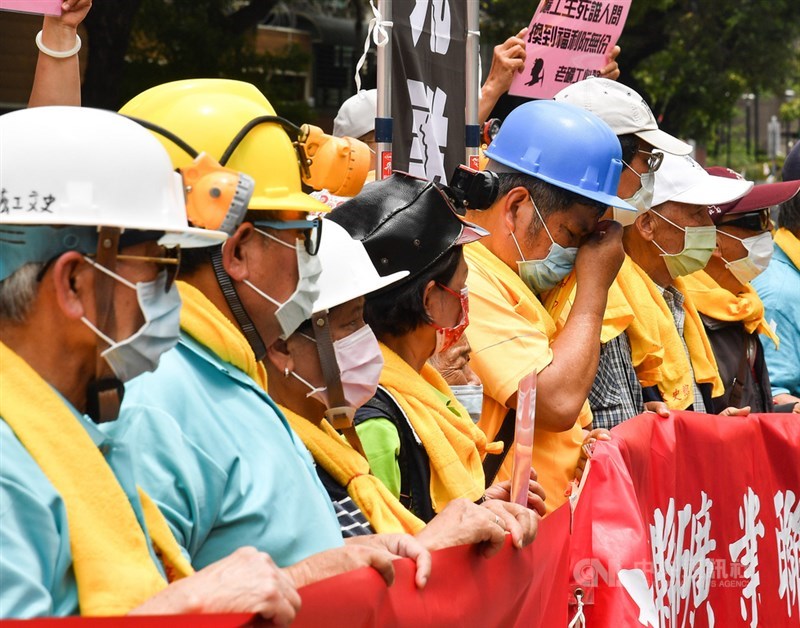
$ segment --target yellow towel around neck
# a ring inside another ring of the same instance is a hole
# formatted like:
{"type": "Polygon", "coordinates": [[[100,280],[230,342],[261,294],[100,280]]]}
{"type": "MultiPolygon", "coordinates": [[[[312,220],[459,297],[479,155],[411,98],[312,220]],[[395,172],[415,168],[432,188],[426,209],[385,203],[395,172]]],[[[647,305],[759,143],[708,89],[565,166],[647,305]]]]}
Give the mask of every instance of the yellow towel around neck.
{"type": "MultiPolygon", "coordinates": [[[[616,281],[609,288],[606,307],[601,327],[600,342],[604,344],[624,333],[634,318],[634,314],[626,296],[616,281]]],[[[544,294],[543,304],[555,321],[559,331],[564,327],[574,302],[577,286],[574,269],[558,286],[544,294]]]]}
{"type": "Polygon", "coordinates": [[[755,332],[765,335],[771,339],[778,348],[778,338],[766,322],[764,318],[764,306],[758,295],[750,284],[743,285],[739,293],[734,294],[721,286],[705,271],[702,270],[682,278],[682,283],[686,290],[684,296],[692,301],[697,310],[704,315],[719,321],[733,322],[737,321],[742,322],[747,333],[751,334],[755,332]]]}
{"type": "Polygon", "coordinates": [[[796,268],[800,269],[800,241],[790,231],[782,227],[776,230],[773,236],[774,241],[792,262],[796,268]]]}
{"type": "MultiPolygon", "coordinates": [[[[74,572],[77,584],[80,613],[84,616],[123,615],[166,587],[166,583],[149,552],[147,538],[126,495],[109,466],[87,432],[56,392],[19,356],[0,342],[0,414],[61,496],[66,508],[74,572]]],[[[161,513],[148,499],[142,508],[157,554],[166,558],[167,573],[178,577],[192,573],[191,567],[185,560],[161,513]]]]}
{"type": "Polygon", "coordinates": [[[698,311],[690,299],[685,297],[687,290],[682,278],[674,279],[674,286],[684,295],[684,309],[685,313],[684,332],[684,337],[691,360],[696,382],[710,384],[712,385],[712,397],[717,397],[724,394],[724,385],[720,377],[714,353],[698,311]]]}
{"type": "MultiPolygon", "coordinates": [[[[632,363],[642,386],[657,386],[662,378],[660,370],[665,358],[665,351],[659,328],[659,321],[663,322],[658,305],[663,299],[655,284],[644,282],[633,261],[627,254],[613,285],[618,289],[631,309],[634,316],[626,328],[631,351],[632,363]]],[[[670,329],[674,330],[674,323],[670,329]]]]}
{"type": "Polygon", "coordinates": [[[427,453],[430,461],[431,475],[430,485],[432,504],[435,511],[440,512],[452,500],[463,497],[475,502],[483,495],[485,479],[482,464],[484,454],[500,452],[501,443],[488,443],[485,435],[471,420],[468,413],[456,399],[442,376],[426,362],[419,374],[397,354],[381,343],[384,363],[380,383],[391,395],[404,411],[427,453]],[[446,395],[460,416],[456,416],[436,393],[434,389],[446,395]]]}
{"type": "Polygon", "coordinates": [[[284,406],[280,406],[292,428],[299,436],[311,453],[316,462],[324,468],[347,492],[367,519],[376,533],[405,533],[416,534],[426,525],[401,504],[379,479],[372,475],[368,461],[350,446],[324,418],[319,427],[284,406]]]}
{"type": "Polygon", "coordinates": [[[177,283],[182,300],[181,319],[181,328],[196,340],[216,354],[220,359],[233,365],[248,375],[266,391],[267,387],[267,377],[265,368],[261,363],[256,361],[253,351],[243,334],[201,291],[186,282],[178,281],[177,283]]]}

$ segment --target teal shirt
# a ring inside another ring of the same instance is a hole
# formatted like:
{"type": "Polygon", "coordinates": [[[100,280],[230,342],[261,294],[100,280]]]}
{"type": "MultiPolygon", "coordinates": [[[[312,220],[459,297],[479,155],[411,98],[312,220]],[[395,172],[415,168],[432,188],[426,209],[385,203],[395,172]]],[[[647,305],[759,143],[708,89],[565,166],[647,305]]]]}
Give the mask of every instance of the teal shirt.
{"type": "Polygon", "coordinates": [[[760,335],[772,389],[772,395],[788,394],[800,397],[800,271],[780,247],[775,242],[773,258],[765,271],[751,282],[765,306],[765,319],[781,340],[777,349],[769,338],[760,335]]]}
{"type": "MultiPolygon", "coordinates": [[[[66,508],[62,498],[5,421],[0,420],[0,618],[22,618],[77,615],[79,611],[76,580],[73,570],[66,508]]],[[[125,447],[100,431],[95,424],[64,401],[100,449],[128,498],[143,529],[144,519],[133,475],[129,452],[125,447]]],[[[163,575],[163,569],[151,549],[151,555],[163,575]]]]}
{"type": "Polygon", "coordinates": [[[184,333],[178,346],[162,356],[157,371],[140,376],[127,385],[120,419],[107,428],[136,452],[134,461],[137,480],[161,508],[179,543],[188,550],[193,566],[198,569],[229,555],[238,548],[249,544],[270,554],[279,566],[289,566],[317,552],[344,545],[333,508],[315,471],[312,457],[273,402],[254,380],[184,333]]]}

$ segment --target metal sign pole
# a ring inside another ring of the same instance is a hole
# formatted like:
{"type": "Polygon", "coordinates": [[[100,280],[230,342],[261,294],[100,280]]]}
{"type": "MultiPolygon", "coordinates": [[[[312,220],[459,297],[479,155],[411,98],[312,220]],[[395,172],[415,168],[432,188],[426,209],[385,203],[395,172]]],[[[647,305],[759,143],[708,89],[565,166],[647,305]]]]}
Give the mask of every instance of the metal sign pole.
{"type": "Polygon", "coordinates": [[[466,97],[465,116],[466,164],[471,168],[479,170],[480,127],[478,118],[480,82],[479,69],[479,1],[471,0],[467,4],[466,72],[466,97]]]}
{"type": "Polygon", "coordinates": [[[375,123],[375,135],[377,156],[376,171],[376,180],[381,180],[389,176],[392,170],[392,86],[391,82],[392,62],[392,0],[378,0],[378,10],[384,23],[384,28],[388,35],[388,44],[377,47],[377,109],[375,123]]]}

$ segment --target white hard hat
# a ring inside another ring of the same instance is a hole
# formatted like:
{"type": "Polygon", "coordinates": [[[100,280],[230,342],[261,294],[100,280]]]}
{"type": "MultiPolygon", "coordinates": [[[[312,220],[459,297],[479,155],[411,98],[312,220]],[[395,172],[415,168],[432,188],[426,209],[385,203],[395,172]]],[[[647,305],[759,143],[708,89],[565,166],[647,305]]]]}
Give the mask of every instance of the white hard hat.
{"type": "Polygon", "coordinates": [[[167,246],[180,245],[186,247],[209,246],[223,241],[227,236],[222,232],[189,227],[187,219],[182,177],[174,171],[167,152],[151,133],[138,124],[116,113],[88,108],[59,106],[24,109],[0,116],[0,225],[117,227],[122,229],[163,232],[160,243],[167,246]]]}
{"type": "Polygon", "coordinates": [[[317,282],[320,292],[313,308],[314,313],[327,310],[390,285],[408,276],[409,272],[405,270],[393,273],[384,277],[379,275],[361,241],[353,239],[343,227],[331,220],[323,219],[319,254],[322,270],[317,282]]]}

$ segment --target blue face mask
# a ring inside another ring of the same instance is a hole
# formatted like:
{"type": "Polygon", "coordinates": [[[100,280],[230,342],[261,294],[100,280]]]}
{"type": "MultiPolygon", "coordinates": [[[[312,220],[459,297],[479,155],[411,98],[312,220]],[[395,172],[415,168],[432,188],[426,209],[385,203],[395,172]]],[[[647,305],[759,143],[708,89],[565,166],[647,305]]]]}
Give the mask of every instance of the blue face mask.
{"type": "Polygon", "coordinates": [[[136,291],[139,305],[145,319],[144,324],[132,336],[120,341],[115,341],[107,336],[85,317],[80,319],[110,346],[100,354],[112,369],[118,379],[124,383],[145,372],[155,371],[161,355],[177,345],[180,335],[180,316],[181,300],[177,287],[173,286],[166,292],[167,273],[163,270],[154,281],[134,283],[98,264],[89,258],[84,258],[96,268],[136,291]]]}
{"type": "Polygon", "coordinates": [[[540,260],[525,260],[524,256],[513,232],[511,235],[522,260],[517,262],[520,276],[523,281],[534,293],[539,294],[555,287],[566,276],[573,270],[578,250],[576,247],[565,248],[555,242],[537,207],[531,198],[531,202],[551,242],[551,246],[546,257],[540,260]]]}

